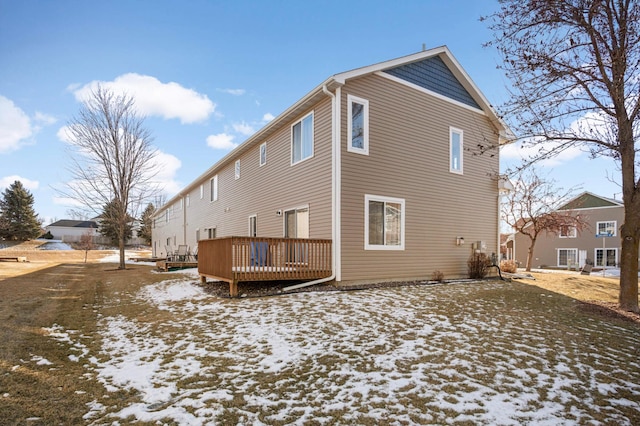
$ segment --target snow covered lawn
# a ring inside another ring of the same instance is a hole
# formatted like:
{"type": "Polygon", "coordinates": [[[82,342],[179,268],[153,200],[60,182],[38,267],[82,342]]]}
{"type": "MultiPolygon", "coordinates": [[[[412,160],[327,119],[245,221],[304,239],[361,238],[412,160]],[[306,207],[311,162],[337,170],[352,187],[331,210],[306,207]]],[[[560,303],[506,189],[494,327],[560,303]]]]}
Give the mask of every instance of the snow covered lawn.
{"type": "Polygon", "coordinates": [[[572,299],[518,283],[493,282],[405,287],[348,292],[304,293],[278,297],[233,300],[210,297],[189,277],[142,287],[132,294],[121,294],[97,307],[99,314],[98,328],[93,335],[55,325],[47,330],[51,337],[68,346],[70,360],[85,364],[88,379],[101,381],[106,391],[87,406],[87,424],[106,424],[135,421],[187,424],[438,424],[455,423],[512,425],[529,424],[640,424],[640,330],[635,324],[593,316],[580,310],[572,299]],[[134,306],[138,315],[126,316],[118,312],[121,305],[134,306]],[[86,339],[98,339],[100,351],[90,350],[86,339]],[[130,398],[116,398],[125,391],[130,398]]]}

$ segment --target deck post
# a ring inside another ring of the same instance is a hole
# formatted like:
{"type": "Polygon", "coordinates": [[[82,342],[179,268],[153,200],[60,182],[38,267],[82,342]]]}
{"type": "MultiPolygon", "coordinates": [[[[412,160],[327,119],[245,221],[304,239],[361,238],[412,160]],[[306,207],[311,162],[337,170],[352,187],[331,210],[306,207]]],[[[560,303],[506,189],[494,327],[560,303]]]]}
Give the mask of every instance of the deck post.
{"type": "Polygon", "coordinates": [[[230,290],[230,297],[233,298],[238,297],[238,285],[237,281],[233,280],[229,282],[230,290]]]}
{"type": "Polygon", "coordinates": [[[206,284],[206,279],[207,279],[205,275],[201,275],[200,278],[201,282],[203,285],[206,284]]]}

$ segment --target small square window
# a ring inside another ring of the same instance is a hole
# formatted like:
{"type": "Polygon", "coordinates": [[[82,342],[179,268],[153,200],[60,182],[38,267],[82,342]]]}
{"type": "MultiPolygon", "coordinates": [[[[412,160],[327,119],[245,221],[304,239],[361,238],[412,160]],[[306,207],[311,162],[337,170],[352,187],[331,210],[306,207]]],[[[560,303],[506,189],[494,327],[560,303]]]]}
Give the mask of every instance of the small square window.
{"type": "Polygon", "coordinates": [[[564,225],[560,227],[560,232],[559,234],[560,238],[576,238],[577,236],[577,231],[575,226],[564,225]]]}

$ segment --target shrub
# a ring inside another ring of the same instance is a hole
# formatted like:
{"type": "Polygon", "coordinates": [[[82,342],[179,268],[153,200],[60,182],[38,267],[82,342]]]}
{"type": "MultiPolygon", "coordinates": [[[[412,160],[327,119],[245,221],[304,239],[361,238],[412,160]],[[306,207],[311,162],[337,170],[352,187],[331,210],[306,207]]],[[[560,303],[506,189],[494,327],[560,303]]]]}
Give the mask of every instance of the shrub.
{"type": "Polygon", "coordinates": [[[469,258],[467,262],[468,268],[469,278],[474,279],[480,279],[485,277],[488,273],[488,269],[492,264],[491,259],[484,253],[473,253],[469,258]]]}
{"type": "Polygon", "coordinates": [[[500,263],[500,268],[502,272],[513,273],[517,272],[517,263],[513,260],[502,260],[500,263]]]}
{"type": "Polygon", "coordinates": [[[54,238],[54,237],[49,230],[47,232],[40,237],[40,238],[44,239],[48,239],[50,240],[54,238]]]}
{"type": "Polygon", "coordinates": [[[433,272],[431,276],[431,281],[442,282],[444,281],[444,273],[438,270],[437,270],[433,272]]]}

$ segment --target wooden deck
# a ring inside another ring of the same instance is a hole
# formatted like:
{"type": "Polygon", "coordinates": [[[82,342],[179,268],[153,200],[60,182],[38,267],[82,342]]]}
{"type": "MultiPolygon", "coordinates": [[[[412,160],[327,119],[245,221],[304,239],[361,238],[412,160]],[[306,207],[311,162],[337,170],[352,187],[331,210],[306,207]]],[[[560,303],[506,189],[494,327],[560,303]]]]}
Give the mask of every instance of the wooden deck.
{"type": "Polygon", "coordinates": [[[207,278],[228,282],[230,286],[230,297],[238,297],[238,282],[273,281],[283,281],[287,280],[308,281],[329,277],[332,273],[332,263],[331,240],[318,239],[259,238],[257,237],[226,237],[199,241],[198,270],[202,282],[206,283],[207,278]]]}
{"type": "Polygon", "coordinates": [[[162,271],[167,272],[172,269],[178,269],[195,268],[199,265],[197,261],[176,261],[163,259],[163,260],[156,261],[156,265],[158,270],[162,271]]]}
{"type": "Polygon", "coordinates": [[[21,256],[0,256],[0,261],[9,261],[24,262],[28,262],[27,257],[21,256]]]}

